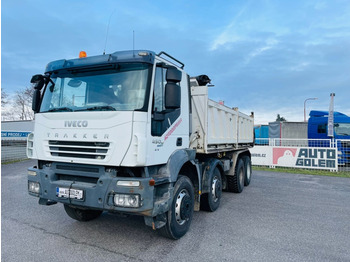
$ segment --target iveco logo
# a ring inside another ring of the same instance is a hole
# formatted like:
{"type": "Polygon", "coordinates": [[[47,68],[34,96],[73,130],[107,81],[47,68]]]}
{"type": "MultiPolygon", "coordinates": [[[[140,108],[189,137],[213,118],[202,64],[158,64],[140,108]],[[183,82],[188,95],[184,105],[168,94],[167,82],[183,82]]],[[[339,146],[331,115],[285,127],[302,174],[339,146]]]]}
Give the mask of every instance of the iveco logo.
{"type": "Polygon", "coordinates": [[[87,127],[88,125],[88,121],[84,120],[85,121],[65,121],[64,124],[65,127],[87,127]]]}

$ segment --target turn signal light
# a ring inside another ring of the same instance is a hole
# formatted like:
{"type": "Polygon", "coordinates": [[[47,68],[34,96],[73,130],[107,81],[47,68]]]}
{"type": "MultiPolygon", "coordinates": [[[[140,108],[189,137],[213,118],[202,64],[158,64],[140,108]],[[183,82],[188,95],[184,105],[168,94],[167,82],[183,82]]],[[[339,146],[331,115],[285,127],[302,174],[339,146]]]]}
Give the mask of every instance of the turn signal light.
{"type": "Polygon", "coordinates": [[[80,51],[79,56],[79,58],[83,58],[87,57],[87,53],[84,51],[80,51]]]}
{"type": "Polygon", "coordinates": [[[155,180],[153,178],[149,180],[149,185],[151,186],[155,186],[155,180]]]}

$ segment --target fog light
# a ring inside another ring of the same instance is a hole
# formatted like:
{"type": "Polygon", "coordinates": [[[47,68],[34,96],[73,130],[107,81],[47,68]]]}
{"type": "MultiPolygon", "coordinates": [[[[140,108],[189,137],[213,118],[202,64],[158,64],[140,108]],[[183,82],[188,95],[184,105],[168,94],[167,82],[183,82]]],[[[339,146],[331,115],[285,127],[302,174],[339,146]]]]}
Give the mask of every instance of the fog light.
{"type": "Polygon", "coordinates": [[[37,194],[41,193],[40,192],[40,184],[37,182],[28,181],[28,188],[29,192],[37,194]]]}
{"type": "Polygon", "coordinates": [[[114,197],[114,203],[116,206],[127,207],[139,207],[140,205],[140,197],[139,195],[129,194],[115,194],[114,197]]]}
{"type": "Polygon", "coordinates": [[[126,181],[121,180],[117,181],[117,186],[135,187],[141,186],[140,185],[140,181],[126,181]]]}
{"type": "Polygon", "coordinates": [[[38,174],[34,171],[28,170],[28,175],[35,176],[38,174]]]}

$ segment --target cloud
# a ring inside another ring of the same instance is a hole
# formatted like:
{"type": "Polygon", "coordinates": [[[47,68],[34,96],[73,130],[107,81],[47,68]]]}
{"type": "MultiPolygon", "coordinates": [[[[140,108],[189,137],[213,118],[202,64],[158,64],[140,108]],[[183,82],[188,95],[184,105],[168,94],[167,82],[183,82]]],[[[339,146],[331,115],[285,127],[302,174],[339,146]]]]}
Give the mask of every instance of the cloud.
{"type": "Polygon", "coordinates": [[[253,51],[248,54],[246,60],[245,59],[245,64],[247,64],[251,62],[251,60],[258,56],[263,54],[265,52],[271,49],[279,43],[279,41],[275,39],[270,39],[270,38],[266,40],[263,46],[255,48],[253,51]]]}
{"type": "Polygon", "coordinates": [[[249,2],[241,8],[230,23],[226,26],[224,30],[216,37],[211,45],[210,50],[212,51],[216,50],[221,47],[225,46],[228,43],[232,43],[245,40],[244,39],[238,32],[239,30],[239,20],[246,11],[249,5],[250,5],[249,2]]]}

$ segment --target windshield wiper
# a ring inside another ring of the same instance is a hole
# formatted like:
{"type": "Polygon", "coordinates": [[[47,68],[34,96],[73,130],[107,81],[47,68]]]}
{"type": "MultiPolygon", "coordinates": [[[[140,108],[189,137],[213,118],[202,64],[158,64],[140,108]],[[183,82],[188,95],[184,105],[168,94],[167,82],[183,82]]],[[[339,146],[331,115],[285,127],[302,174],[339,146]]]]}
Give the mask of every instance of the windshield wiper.
{"type": "Polygon", "coordinates": [[[103,105],[105,106],[95,106],[83,109],[77,110],[74,111],[115,111],[117,110],[113,107],[108,105],[103,105]]]}
{"type": "Polygon", "coordinates": [[[53,108],[45,112],[62,112],[67,111],[71,112],[74,110],[68,107],[61,107],[59,108],[53,108]]]}

